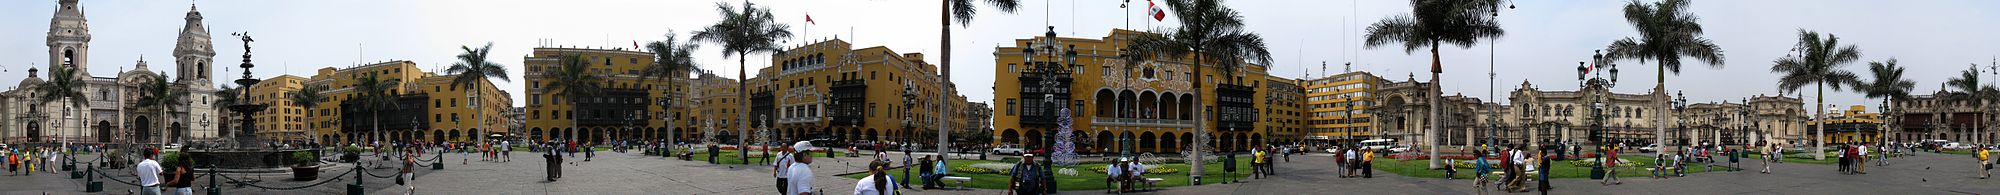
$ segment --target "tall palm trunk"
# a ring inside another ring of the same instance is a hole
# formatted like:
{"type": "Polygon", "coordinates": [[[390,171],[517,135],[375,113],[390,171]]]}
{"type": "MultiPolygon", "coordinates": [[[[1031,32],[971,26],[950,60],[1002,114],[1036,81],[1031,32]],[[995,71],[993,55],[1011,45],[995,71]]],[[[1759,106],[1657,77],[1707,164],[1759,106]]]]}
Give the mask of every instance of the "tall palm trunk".
{"type": "Polygon", "coordinates": [[[1432,145],[1428,150],[1429,157],[1428,164],[1428,169],[1439,169],[1444,167],[1439,160],[1439,146],[1442,146],[1441,141],[1444,130],[1442,125],[1441,112],[1441,86],[1439,79],[1441,72],[1441,59],[1438,51],[1439,41],[1432,41],[1431,48],[1431,55],[1433,62],[1431,69],[1430,89],[1426,91],[1430,103],[1429,110],[1429,125],[1431,130],[1428,142],[1432,145]]]}
{"type": "MultiPolygon", "coordinates": [[[[941,28],[941,37],[940,42],[942,53],[941,52],[940,71],[941,79],[939,83],[940,91],[945,90],[945,84],[950,82],[950,71],[952,55],[950,22],[951,18],[950,0],[944,0],[941,4],[940,14],[941,28]]],[[[937,143],[938,153],[948,158],[948,154],[945,153],[947,140],[946,130],[948,119],[940,113],[940,125],[937,143]]],[[[939,112],[943,113],[944,102],[939,101],[939,112]]],[[[939,92],[939,100],[946,100],[944,93],[939,92]]],[[[1053,156],[1048,157],[1053,159],[1053,156]]]]}
{"type": "Polygon", "coordinates": [[[1824,115],[1824,84],[1822,81],[1816,89],[1816,99],[1817,103],[1814,106],[1816,111],[1813,117],[1815,122],[1820,123],[1815,125],[1817,129],[1815,136],[1818,141],[1815,142],[1816,150],[1812,152],[1815,154],[1815,160],[1824,160],[1825,156],[1825,145],[1826,139],[1824,135],[1826,125],[1824,115]]]}
{"type": "MultiPolygon", "coordinates": [[[[1666,70],[1664,65],[1667,59],[1657,59],[1656,62],[1656,77],[1657,81],[1653,95],[1657,108],[1670,108],[1667,104],[1667,98],[1664,78],[1666,70]]],[[[1668,123],[1666,120],[1666,109],[1653,109],[1655,112],[1654,117],[1660,119],[1654,121],[1655,134],[1653,134],[1655,139],[1653,143],[1662,147],[1666,147],[1665,140],[1665,128],[1668,123]]],[[[1695,136],[1689,136],[1689,144],[1695,143],[1695,136]]],[[[1664,151],[1660,148],[1655,148],[1656,151],[1664,151]]]]}
{"type": "MultiPolygon", "coordinates": [[[[1191,172],[1189,172],[1191,180],[1194,184],[1199,185],[1203,174],[1205,161],[1201,152],[1208,143],[1212,142],[1213,136],[1209,136],[1205,126],[1209,118],[1205,109],[1206,100],[1203,95],[1202,85],[1206,83],[1203,78],[1204,74],[1203,60],[1204,55],[1200,53],[1201,49],[1195,48],[1193,73],[1195,78],[1192,78],[1194,99],[1195,123],[1195,135],[1204,138],[1201,144],[1190,144],[1192,153],[1194,153],[1191,163],[1191,172]]],[[[1196,45],[1201,45],[1198,41],[1196,45]]]]}
{"type": "Polygon", "coordinates": [[[740,98],[738,102],[741,106],[739,112],[738,125],[739,134],[737,134],[739,150],[739,160],[748,164],[748,154],[750,154],[748,150],[747,136],[749,125],[749,113],[751,106],[747,90],[747,83],[751,79],[746,76],[747,69],[747,52],[739,52],[738,58],[739,60],[739,88],[736,90],[739,94],[740,98]]]}

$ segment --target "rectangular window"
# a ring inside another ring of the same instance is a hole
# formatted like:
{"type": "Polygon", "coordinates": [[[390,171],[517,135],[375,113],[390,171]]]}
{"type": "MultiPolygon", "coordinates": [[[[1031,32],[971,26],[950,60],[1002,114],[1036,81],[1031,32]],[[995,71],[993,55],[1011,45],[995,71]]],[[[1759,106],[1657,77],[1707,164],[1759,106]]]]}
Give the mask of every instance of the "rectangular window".
{"type": "Polygon", "coordinates": [[[875,117],[876,115],[876,111],[877,107],[876,103],[869,103],[868,114],[869,117],[875,117]]]}
{"type": "Polygon", "coordinates": [[[1016,73],[1018,72],[1017,65],[1018,64],[1013,63],[1009,63],[1008,66],[1008,72],[1016,73]]]}
{"type": "Polygon", "coordinates": [[[1008,116],[1015,116],[1016,114],[1016,110],[1018,107],[1016,100],[1017,99],[1014,99],[1010,98],[1006,100],[1006,112],[1008,116]]]}

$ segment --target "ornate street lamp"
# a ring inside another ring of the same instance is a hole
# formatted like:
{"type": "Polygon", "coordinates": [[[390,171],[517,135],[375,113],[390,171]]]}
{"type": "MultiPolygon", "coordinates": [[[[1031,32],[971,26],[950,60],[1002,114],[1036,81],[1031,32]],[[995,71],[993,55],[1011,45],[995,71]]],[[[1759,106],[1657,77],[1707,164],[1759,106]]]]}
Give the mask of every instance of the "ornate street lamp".
{"type": "MultiPolygon", "coordinates": [[[[1041,44],[1031,43],[1022,49],[1022,60],[1028,64],[1033,65],[1034,72],[1038,72],[1042,78],[1040,82],[1041,88],[1036,90],[1044,94],[1044,101],[1045,106],[1041,108],[1046,113],[1047,120],[1053,121],[1057,108],[1064,105],[1057,101],[1053,93],[1060,92],[1062,83],[1056,80],[1069,71],[1060,71],[1069,65],[1076,65],[1078,54],[1072,44],[1067,49],[1056,47],[1061,44],[1057,42],[1056,34],[1053,30],[1054,26],[1048,26],[1041,44]],[[1038,56],[1050,56],[1053,58],[1044,60],[1035,58],[1038,56]]],[[[1050,131],[1045,131],[1043,137],[1045,138],[1040,147],[1044,154],[1053,154],[1052,148],[1055,137],[1054,128],[1049,128],[1050,131]]],[[[1043,167],[1052,166],[1054,158],[1045,155],[1043,167]]],[[[1195,174],[1191,179],[1194,183],[1199,184],[1199,174],[1195,174]]],[[[1056,189],[1052,182],[1045,182],[1051,190],[1056,189]]],[[[1052,171],[1045,168],[1044,171],[1048,171],[1052,175],[1052,171]]]]}
{"type": "MultiPolygon", "coordinates": [[[[1616,87],[1618,71],[1616,64],[1610,63],[1609,59],[1604,57],[1600,50],[1594,50],[1590,62],[1579,62],[1577,69],[1580,90],[1595,88],[1602,90],[1602,93],[1584,93],[1590,94],[1591,120],[1591,136],[1596,145],[1602,147],[1607,145],[1604,134],[1605,123],[1604,112],[1609,102],[1605,100],[1610,88],[1616,87]],[[1610,77],[1604,77],[1603,72],[1607,66],[1610,77]]],[[[1592,165],[1593,173],[1602,172],[1603,167],[1600,162],[1592,165]]],[[[1598,161],[1603,162],[1606,151],[1599,148],[1598,161]]]]}
{"type": "MultiPolygon", "coordinates": [[[[1684,95],[1680,90],[1676,90],[1675,94],[1676,98],[1670,101],[1679,118],[1686,118],[1688,114],[1686,114],[1687,101],[1684,95]]],[[[1684,135],[1688,131],[1686,127],[1688,122],[1685,120],[1676,120],[1678,124],[1675,134],[1680,135],[1684,135]]],[[[1661,144],[1662,147],[1666,146],[1665,144],[1661,144]]],[[[1680,139],[1674,139],[1677,141],[1680,139]]]]}

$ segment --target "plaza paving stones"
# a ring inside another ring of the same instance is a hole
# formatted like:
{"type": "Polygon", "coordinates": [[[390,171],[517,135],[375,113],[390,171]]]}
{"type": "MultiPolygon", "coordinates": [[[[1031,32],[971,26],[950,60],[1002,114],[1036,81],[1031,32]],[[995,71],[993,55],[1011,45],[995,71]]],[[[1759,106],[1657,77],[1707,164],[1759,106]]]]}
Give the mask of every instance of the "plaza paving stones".
{"type": "MultiPolygon", "coordinates": [[[[683,161],[630,153],[600,152],[590,162],[575,158],[564,164],[564,178],[550,183],[542,178],[544,165],[538,153],[515,152],[513,162],[480,162],[474,154],[467,165],[460,165],[459,154],[446,155],[447,168],[443,170],[418,169],[416,183],[420,194],[770,194],[776,191],[767,165],[715,165],[700,161],[683,161]]],[[[1891,159],[1891,166],[1868,167],[1869,175],[1843,175],[1836,172],[1834,166],[1790,163],[1773,165],[1774,174],[1760,174],[1754,171],[1706,173],[1671,179],[1623,178],[1624,185],[1601,186],[1593,179],[1555,179],[1553,194],[2000,194],[2000,178],[1982,180],[1974,178],[1977,169],[1968,155],[1925,154],[1891,159]]],[[[1278,175],[1263,179],[1246,179],[1239,183],[1178,187],[1142,192],[1135,194],[1475,194],[1472,181],[1405,177],[1378,171],[1375,178],[1337,178],[1328,155],[1294,156],[1293,162],[1277,162],[1278,175]]],[[[67,174],[37,174],[33,176],[0,176],[0,194],[83,194],[83,180],[66,179],[67,174]]],[[[816,173],[814,187],[830,194],[849,194],[855,181],[836,174],[859,172],[872,156],[820,158],[812,165],[816,173]]],[[[345,184],[352,183],[352,174],[326,185],[302,190],[285,191],[239,188],[224,183],[223,194],[341,194],[345,184]]],[[[366,178],[369,194],[402,194],[404,189],[393,184],[393,179],[366,178]]],[[[300,186],[310,182],[281,181],[289,174],[232,174],[239,178],[264,178],[263,186],[300,186]]],[[[908,194],[1001,194],[1002,190],[976,189],[972,190],[904,190],[908,194]]],[[[106,194],[122,194],[137,187],[106,181],[106,194]]],[[[346,172],[347,166],[342,164],[322,173],[323,178],[346,172]]],[[[1102,194],[1102,191],[1067,191],[1062,194],[1102,194]]],[[[377,174],[392,173],[394,169],[369,169],[377,174]]],[[[199,178],[195,184],[206,187],[208,178],[199,178]]],[[[891,153],[888,158],[901,160],[901,153],[891,153]]],[[[105,171],[112,173],[130,172],[124,169],[105,171]]],[[[115,176],[130,181],[132,176],[115,176]]],[[[1753,161],[1744,166],[1758,166],[1753,161]]]]}

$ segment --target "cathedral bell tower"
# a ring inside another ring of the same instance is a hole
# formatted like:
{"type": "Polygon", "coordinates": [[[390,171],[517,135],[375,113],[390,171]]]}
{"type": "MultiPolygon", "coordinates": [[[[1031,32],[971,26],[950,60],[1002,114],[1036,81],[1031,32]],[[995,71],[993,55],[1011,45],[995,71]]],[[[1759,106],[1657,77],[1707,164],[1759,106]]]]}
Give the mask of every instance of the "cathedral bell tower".
{"type": "Polygon", "coordinates": [[[191,5],[190,10],[185,17],[186,22],[181,30],[173,53],[177,66],[177,82],[186,83],[210,83],[212,70],[210,66],[215,53],[211,45],[210,34],[202,22],[203,16],[191,5]]]}
{"type": "Polygon", "coordinates": [[[59,66],[76,68],[77,78],[88,78],[88,44],[91,38],[86,20],[83,13],[78,5],[78,0],[60,0],[59,5],[53,16],[46,38],[49,51],[49,69],[54,70],[59,66]]]}

